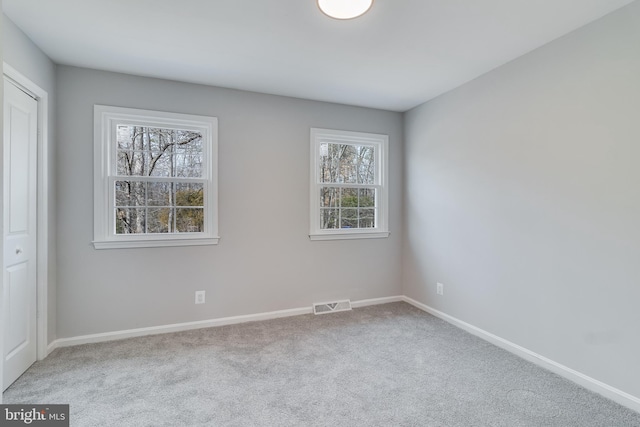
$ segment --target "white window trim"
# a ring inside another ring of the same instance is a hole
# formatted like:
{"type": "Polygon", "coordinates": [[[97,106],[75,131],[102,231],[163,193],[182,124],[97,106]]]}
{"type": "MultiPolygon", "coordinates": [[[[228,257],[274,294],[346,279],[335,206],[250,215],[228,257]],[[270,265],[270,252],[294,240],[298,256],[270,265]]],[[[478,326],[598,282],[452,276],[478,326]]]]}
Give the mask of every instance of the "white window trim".
{"type": "Polygon", "coordinates": [[[93,246],[98,249],[212,245],[218,243],[218,181],[217,176],[218,136],[218,127],[217,118],[211,117],[117,107],[94,105],[94,235],[93,246]],[[116,147],[111,138],[115,131],[115,127],[118,122],[123,122],[145,126],[176,128],[201,132],[208,143],[204,143],[203,154],[207,161],[203,173],[205,184],[205,195],[204,204],[205,214],[204,233],[183,233],[124,235],[115,235],[113,183],[115,172],[115,153],[116,147]]]}
{"type": "Polygon", "coordinates": [[[390,235],[388,225],[388,195],[389,191],[388,176],[388,149],[389,139],[387,135],[315,128],[311,128],[310,139],[310,231],[309,236],[311,240],[331,240],[377,238],[385,238],[390,235]],[[376,146],[376,174],[378,180],[379,193],[376,197],[377,208],[376,227],[368,229],[334,229],[326,230],[320,228],[320,187],[328,184],[319,182],[320,171],[318,154],[320,150],[320,146],[323,142],[353,144],[364,144],[376,146]]]}

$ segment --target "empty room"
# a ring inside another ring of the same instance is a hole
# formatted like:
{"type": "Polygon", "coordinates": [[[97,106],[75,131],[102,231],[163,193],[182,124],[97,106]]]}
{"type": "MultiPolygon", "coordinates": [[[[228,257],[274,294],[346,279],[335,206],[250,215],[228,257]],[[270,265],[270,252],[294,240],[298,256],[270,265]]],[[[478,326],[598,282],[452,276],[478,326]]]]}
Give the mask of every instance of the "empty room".
{"type": "Polygon", "coordinates": [[[181,0],[0,0],[0,56],[3,66],[1,210],[0,349],[2,355],[0,425],[113,426],[564,426],[640,427],[640,0],[181,0]]]}

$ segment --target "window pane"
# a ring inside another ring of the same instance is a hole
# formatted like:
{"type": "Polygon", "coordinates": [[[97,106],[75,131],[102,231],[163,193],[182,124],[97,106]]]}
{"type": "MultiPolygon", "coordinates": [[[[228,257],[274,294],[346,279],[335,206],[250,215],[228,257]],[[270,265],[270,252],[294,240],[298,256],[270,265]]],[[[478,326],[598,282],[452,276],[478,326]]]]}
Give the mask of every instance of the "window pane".
{"type": "Polygon", "coordinates": [[[327,187],[321,187],[320,192],[320,207],[339,207],[339,196],[340,192],[339,188],[327,187]]]}
{"type": "Polygon", "coordinates": [[[172,177],[202,177],[202,170],[203,142],[201,133],[192,131],[163,128],[156,128],[119,124],[117,128],[117,171],[118,175],[172,177]]]}
{"type": "Polygon", "coordinates": [[[327,143],[323,143],[319,145],[319,155],[321,159],[328,156],[329,154],[329,144],[327,143]]]}
{"type": "Polygon", "coordinates": [[[358,207],[358,189],[350,188],[343,188],[342,191],[340,207],[358,207]]]}
{"type": "Polygon", "coordinates": [[[375,228],[375,209],[359,209],[359,228],[375,228]]]}
{"type": "Polygon", "coordinates": [[[357,154],[357,159],[356,168],[358,177],[357,182],[361,184],[375,184],[375,149],[371,146],[356,146],[357,154]]]}
{"type": "Polygon", "coordinates": [[[339,157],[336,144],[330,144],[324,143],[320,145],[319,170],[319,181],[328,183],[337,182],[338,176],[339,157]]]}
{"type": "Polygon", "coordinates": [[[204,206],[204,185],[201,183],[182,183],[178,184],[175,184],[175,206],[193,206],[200,207],[204,206]]]}
{"type": "Polygon", "coordinates": [[[172,135],[172,139],[176,144],[175,150],[177,154],[178,153],[184,154],[196,152],[202,152],[203,143],[202,139],[202,135],[200,133],[186,130],[175,130],[172,135]]]}
{"type": "Polygon", "coordinates": [[[339,218],[339,209],[321,209],[321,215],[320,222],[321,220],[320,229],[334,229],[339,228],[338,220],[339,218]]]}
{"type": "Polygon", "coordinates": [[[174,156],[175,162],[175,177],[202,177],[202,152],[199,153],[177,154],[174,156]]]}
{"type": "Polygon", "coordinates": [[[358,228],[358,210],[351,208],[346,208],[341,210],[341,219],[340,224],[341,224],[340,228],[358,228]]]}
{"type": "Polygon", "coordinates": [[[145,198],[145,191],[146,183],[135,181],[116,181],[115,186],[116,206],[129,206],[133,207],[146,205],[145,198]]]}
{"type": "Polygon", "coordinates": [[[129,182],[123,181],[115,181],[115,206],[130,206],[129,197],[129,182]]]}
{"type": "Polygon", "coordinates": [[[147,212],[147,233],[164,233],[173,232],[174,213],[174,209],[168,208],[150,208],[147,212]]]}
{"type": "Polygon", "coordinates": [[[176,222],[177,232],[185,232],[189,233],[194,232],[204,232],[204,210],[201,208],[176,208],[176,222]]]}
{"type": "Polygon", "coordinates": [[[149,206],[173,206],[172,200],[173,188],[175,184],[171,182],[149,182],[147,189],[147,202],[149,206]]]}
{"type": "Polygon", "coordinates": [[[130,175],[129,171],[130,161],[130,157],[134,152],[124,151],[118,150],[117,155],[117,174],[122,175],[130,175]]]}
{"type": "Polygon", "coordinates": [[[375,189],[360,189],[359,192],[358,207],[375,207],[375,189]]]}
{"type": "Polygon", "coordinates": [[[150,165],[144,174],[145,176],[164,177],[170,177],[174,176],[175,172],[174,161],[174,156],[171,152],[166,152],[154,153],[150,152],[148,153],[150,165]]]}
{"type": "Polygon", "coordinates": [[[133,127],[126,125],[118,125],[117,128],[117,136],[116,134],[117,143],[116,145],[118,149],[129,150],[133,150],[133,137],[132,130],[133,132],[133,127]]]}
{"type": "Polygon", "coordinates": [[[357,166],[358,158],[356,146],[350,145],[340,145],[340,161],[339,182],[344,183],[357,183],[358,173],[357,166]]]}
{"type": "Polygon", "coordinates": [[[116,223],[116,234],[140,234],[145,233],[145,208],[116,208],[116,213],[115,217],[116,223]]]}

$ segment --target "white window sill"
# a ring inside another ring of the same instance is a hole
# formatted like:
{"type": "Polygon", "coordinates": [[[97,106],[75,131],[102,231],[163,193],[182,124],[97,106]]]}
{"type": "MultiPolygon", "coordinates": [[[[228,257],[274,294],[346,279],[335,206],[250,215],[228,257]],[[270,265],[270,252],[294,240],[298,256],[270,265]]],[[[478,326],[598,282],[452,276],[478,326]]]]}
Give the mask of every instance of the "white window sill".
{"type": "Polygon", "coordinates": [[[309,236],[310,240],[314,241],[331,240],[342,240],[359,239],[382,238],[387,238],[390,234],[390,232],[349,232],[347,233],[343,232],[338,233],[333,233],[311,234],[309,236]]]}
{"type": "Polygon", "coordinates": [[[93,241],[94,249],[116,249],[139,248],[166,247],[198,246],[209,245],[218,245],[219,237],[213,238],[193,238],[171,239],[154,239],[118,240],[93,241]]]}

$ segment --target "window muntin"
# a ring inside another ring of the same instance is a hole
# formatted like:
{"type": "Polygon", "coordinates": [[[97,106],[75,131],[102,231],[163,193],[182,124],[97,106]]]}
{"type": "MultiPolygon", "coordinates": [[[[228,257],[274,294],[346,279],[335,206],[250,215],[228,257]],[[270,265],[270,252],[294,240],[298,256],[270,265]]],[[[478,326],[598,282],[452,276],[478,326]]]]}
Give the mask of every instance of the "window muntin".
{"type": "Polygon", "coordinates": [[[384,135],[317,129],[311,129],[311,167],[312,171],[311,184],[311,225],[310,238],[315,239],[372,237],[388,237],[387,220],[387,194],[386,161],[388,137],[384,135]]]}
{"type": "Polygon", "coordinates": [[[95,217],[94,244],[96,248],[194,245],[217,243],[217,186],[215,181],[217,145],[217,118],[102,106],[95,106],[96,141],[95,154],[95,217]]]}

